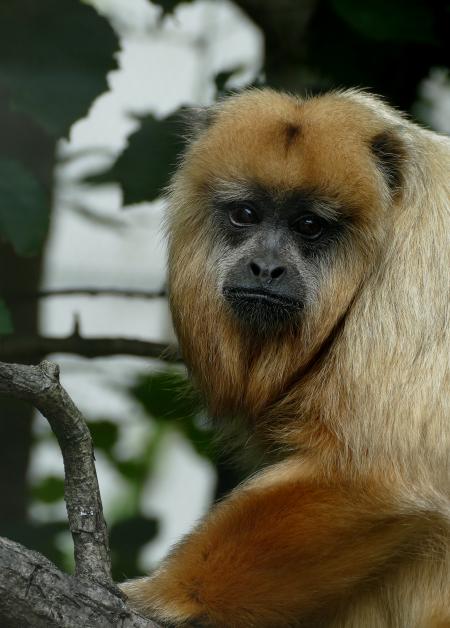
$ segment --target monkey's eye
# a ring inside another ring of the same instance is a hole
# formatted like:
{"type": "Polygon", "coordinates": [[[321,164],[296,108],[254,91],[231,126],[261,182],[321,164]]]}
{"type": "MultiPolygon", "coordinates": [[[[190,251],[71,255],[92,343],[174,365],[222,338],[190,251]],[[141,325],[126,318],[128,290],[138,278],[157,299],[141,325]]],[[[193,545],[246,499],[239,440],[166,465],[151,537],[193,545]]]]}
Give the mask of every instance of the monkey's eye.
{"type": "Polygon", "coordinates": [[[314,240],[319,238],[322,234],[325,228],[324,221],[319,217],[313,214],[304,214],[293,223],[291,227],[295,232],[299,234],[304,238],[310,240],[314,240]]]}
{"type": "Polygon", "coordinates": [[[236,205],[230,209],[228,213],[230,222],[233,226],[240,227],[244,227],[252,225],[259,223],[259,218],[255,211],[251,206],[247,205],[236,205]]]}

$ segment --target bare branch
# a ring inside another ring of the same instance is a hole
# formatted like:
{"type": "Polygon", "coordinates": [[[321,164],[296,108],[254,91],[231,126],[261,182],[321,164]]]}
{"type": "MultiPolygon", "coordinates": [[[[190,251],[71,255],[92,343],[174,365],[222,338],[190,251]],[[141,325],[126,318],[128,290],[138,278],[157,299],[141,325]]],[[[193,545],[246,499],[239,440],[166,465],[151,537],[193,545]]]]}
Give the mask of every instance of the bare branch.
{"type": "Polygon", "coordinates": [[[12,335],[0,336],[0,358],[5,361],[13,361],[33,357],[38,360],[49,354],[56,353],[69,353],[91,358],[118,355],[127,355],[159,359],[169,362],[180,362],[181,358],[176,347],[161,343],[129,338],[101,337],[95,337],[87,338],[74,334],[66,337],[55,337],[12,335]]]}
{"type": "Polygon", "coordinates": [[[65,471],[65,498],[69,522],[75,549],[75,577],[64,574],[43,556],[12,541],[0,538],[0,623],[3,628],[78,628],[85,625],[91,628],[105,628],[119,625],[123,628],[158,628],[157,624],[139,616],[126,607],[123,594],[112,582],[108,539],[95,467],[91,436],[83,417],[59,382],[59,366],[50,362],[44,361],[36,366],[0,363],[0,393],[29,402],[47,418],[58,440],[63,456],[65,471]]]}
{"type": "Polygon", "coordinates": [[[126,607],[124,601],[110,590],[101,586],[95,582],[87,582],[61,572],[44,556],[8,539],[0,538],[0,623],[3,628],[78,628],[84,626],[91,628],[109,628],[116,626],[123,628],[158,628],[158,625],[134,613],[126,607]]]}
{"type": "Polygon", "coordinates": [[[155,291],[135,290],[111,288],[102,288],[78,287],[76,288],[69,288],[42,290],[33,293],[19,292],[12,292],[1,295],[8,301],[25,301],[56,297],[73,296],[77,295],[84,296],[108,296],[129,298],[152,299],[165,298],[167,295],[165,289],[155,291]]]}
{"type": "Polygon", "coordinates": [[[111,587],[112,581],[108,539],[95,467],[91,436],[83,417],[59,382],[59,367],[51,362],[45,361],[36,366],[0,363],[0,393],[31,402],[48,420],[61,448],[65,470],[65,498],[70,528],[74,542],[75,552],[76,575],[81,578],[92,580],[111,587]]]}

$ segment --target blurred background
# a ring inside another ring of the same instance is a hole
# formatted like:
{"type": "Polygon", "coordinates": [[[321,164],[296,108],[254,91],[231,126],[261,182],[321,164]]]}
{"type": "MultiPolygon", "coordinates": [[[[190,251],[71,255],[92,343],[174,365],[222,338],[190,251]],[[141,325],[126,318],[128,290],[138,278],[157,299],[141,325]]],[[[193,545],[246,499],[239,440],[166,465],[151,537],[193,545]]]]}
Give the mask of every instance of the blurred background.
{"type": "MultiPolygon", "coordinates": [[[[165,245],[161,227],[164,210],[163,193],[181,148],[179,109],[210,104],[221,95],[252,85],[267,85],[303,94],[350,86],[367,87],[432,129],[450,134],[450,3],[446,0],[236,0],[197,0],[182,2],[175,0],[16,0],[0,3],[0,361],[36,362],[47,356],[61,364],[61,381],[89,422],[96,449],[96,460],[105,513],[110,533],[115,578],[120,580],[147,572],[213,503],[243,478],[245,472],[228,464],[188,386],[183,365],[169,358],[165,348],[176,344],[165,296],[165,245]]],[[[72,567],[72,550],[63,501],[63,467],[59,448],[45,420],[25,405],[0,398],[0,533],[40,551],[65,568],[72,567]]]]}

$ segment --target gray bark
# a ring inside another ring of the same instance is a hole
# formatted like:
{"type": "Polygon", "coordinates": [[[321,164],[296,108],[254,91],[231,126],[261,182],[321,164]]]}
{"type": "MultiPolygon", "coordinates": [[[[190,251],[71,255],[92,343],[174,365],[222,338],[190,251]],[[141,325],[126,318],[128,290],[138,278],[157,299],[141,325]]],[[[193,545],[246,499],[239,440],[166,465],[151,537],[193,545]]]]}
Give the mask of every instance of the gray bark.
{"type": "Polygon", "coordinates": [[[76,575],[82,578],[89,578],[107,585],[112,584],[107,533],[102,511],[102,507],[94,462],[93,446],[88,428],[81,414],[59,382],[59,366],[44,360],[39,366],[0,364],[0,392],[32,403],[48,420],[58,440],[63,456],[65,472],[65,498],[70,528],[75,548],[76,575]]]}
{"type": "Polygon", "coordinates": [[[0,626],[5,627],[67,628],[119,626],[126,628],[157,625],[142,618],[126,608],[123,595],[112,581],[108,538],[95,467],[93,448],[89,431],[83,417],[60,383],[58,365],[44,361],[36,366],[0,363],[0,394],[29,402],[47,418],[58,440],[63,455],[65,471],[65,498],[70,528],[75,548],[75,576],[65,575],[43,556],[7,539],[0,539],[0,626]]]}
{"type": "Polygon", "coordinates": [[[4,628],[109,628],[116,626],[123,628],[157,628],[156,624],[139,616],[126,608],[124,601],[110,590],[94,582],[88,582],[61,572],[44,556],[8,539],[0,538],[0,625],[4,628]]]}

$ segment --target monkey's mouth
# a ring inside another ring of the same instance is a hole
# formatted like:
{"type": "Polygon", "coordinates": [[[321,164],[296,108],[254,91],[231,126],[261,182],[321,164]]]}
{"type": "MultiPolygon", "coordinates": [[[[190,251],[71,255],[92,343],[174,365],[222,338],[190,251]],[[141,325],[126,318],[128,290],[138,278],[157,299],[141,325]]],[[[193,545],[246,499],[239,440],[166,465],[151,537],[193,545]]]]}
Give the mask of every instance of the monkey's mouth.
{"type": "Polygon", "coordinates": [[[223,293],[233,312],[241,322],[251,327],[256,331],[264,332],[281,327],[288,323],[302,307],[302,303],[295,299],[268,290],[260,289],[233,287],[224,287],[223,293]]]}

